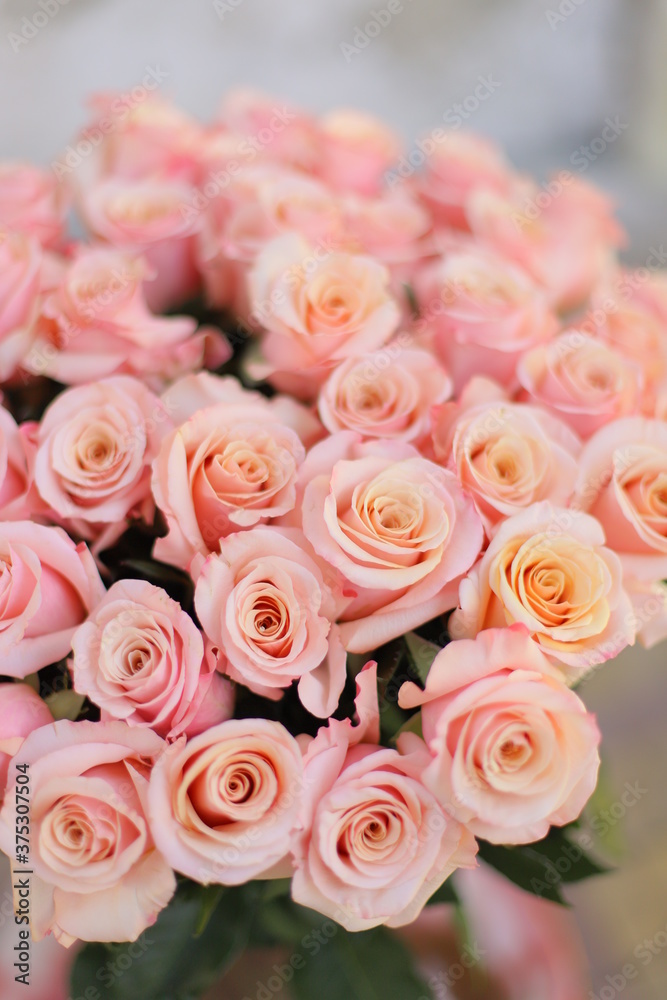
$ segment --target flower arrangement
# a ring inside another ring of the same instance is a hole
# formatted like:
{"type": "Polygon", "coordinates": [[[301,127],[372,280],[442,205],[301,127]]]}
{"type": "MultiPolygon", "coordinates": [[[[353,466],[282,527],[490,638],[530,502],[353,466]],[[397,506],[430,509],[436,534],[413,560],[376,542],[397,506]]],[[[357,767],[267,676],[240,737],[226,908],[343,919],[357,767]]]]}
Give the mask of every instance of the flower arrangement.
{"type": "Polygon", "coordinates": [[[107,93],[94,98],[92,121],[49,171],[14,163],[0,165],[0,740],[0,848],[12,861],[16,923],[68,946],[85,941],[74,964],[72,996],[199,997],[249,943],[288,943],[319,934],[323,954],[289,971],[296,996],[352,997],[344,956],[368,956],[369,998],[430,995],[392,929],[409,924],[432,902],[460,903],[455,872],[484,862],[535,895],[558,901],[563,883],[601,870],[576,842],[576,820],[596,787],[600,733],[576,685],[636,639],[649,646],[667,635],[667,286],[650,258],[640,270],[626,271],[616,257],[624,238],[604,195],[565,172],[544,187],[514,170],[491,143],[474,135],[437,130],[409,151],[385,124],[354,110],[317,118],[249,91],[227,96],[216,121],[204,127],[154,94],[130,110],[107,93]],[[88,234],[86,241],[67,235],[72,208],[88,234]]]}

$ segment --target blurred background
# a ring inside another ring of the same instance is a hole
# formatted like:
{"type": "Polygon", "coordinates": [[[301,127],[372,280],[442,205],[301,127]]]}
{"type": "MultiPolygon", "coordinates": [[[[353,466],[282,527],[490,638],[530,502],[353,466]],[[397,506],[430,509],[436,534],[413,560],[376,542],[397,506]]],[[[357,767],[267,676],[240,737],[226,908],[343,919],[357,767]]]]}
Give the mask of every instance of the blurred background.
{"type": "MultiPolygon", "coordinates": [[[[225,89],[247,83],[317,112],[352,104],[384,117],[410,141],[442,122],[459,105],[472,107],[464,124],[501,142],[516,166],[542,177],[564,168],[579,173],[608,191],[630,236],[625,260],[638,264],[667,241],[667,0],[391,0],[341,0],[313,3],[297,0],[0,0],[0,86],[3,97],[0,156],[51,163],[86,121],[85,96],[98,89],[129,91],[151,71],[162,75],[161,91],[187,110],[204,118],[213,115],[225,89]],[[379,31],[365,32],[366,25],[388,7],[394,12],[379,31]],[[484,100],[468,100],[483,80],[490,94],[484,100]]],[[[667,760],[667,673],[663,648],[648,654],[631,649],[587,680],[582,696],[598,716],[604,739],[604,780],[592,811],[600,850],[619,870],[579,885],[569,892],[591,962],[594,1000],[663,1000],[667,995],[667,796],[664,765],[667,760]],[[629,808],[622,798],[627,785],[642,790],[629,808]],[[633,977],[621,973],[629,962],[637,971],[633,977]]]]}

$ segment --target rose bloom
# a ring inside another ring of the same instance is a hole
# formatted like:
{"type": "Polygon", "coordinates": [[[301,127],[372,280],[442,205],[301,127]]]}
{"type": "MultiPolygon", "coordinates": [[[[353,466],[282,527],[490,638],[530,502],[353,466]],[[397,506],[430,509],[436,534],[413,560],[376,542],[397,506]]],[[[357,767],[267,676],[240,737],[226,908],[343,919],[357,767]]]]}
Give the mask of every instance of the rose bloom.
{"type": "MultiPolygon", "coordinates": [[[[196,332],[197,322],[190,316],[157,317],[151,314],[146,303],[144,285],[155,273],[146,260],[133,253],[105,246],[79,247],[76,255],[63,269],[61,277],[45,296],[34,333],[34,342],[23,366],[35,374],[45,375],[67,384],[78,384],[118,373],[137,374],[154,385],[202,365],[209,338],[205,331],[196,332]]],[[[224,340],[217,334],[215,339],[224,351],[224,340]]]]}
{"type": "Polygon", "coordinates": [[[0,403],[0,519],[7,520],[26,517],[28,513],[26,496],[28,484],[28,472],[26,455],[21,434],[17,425],[10,413],[0,403]]]}
{"type": "Polygon", "coordinates": [[[318,251],[314,254],[306,242],[295,234],[271,241],[258,256],[249,278],[252,315],[267,330],[262,339],[262,352],[267,364],[262,370],[277,387],[304,398],[312,398],[332,367],[347,357],[375,350],[387,341],[395,331],[399,321],[399,309],[388,290],[389,272],[373,258],[342,253],[323,254],[318,251]],[[309,257],[315,266],[306,268],[304,264],[309,257]]]}
{"type": "Polygon", "coordinates": [[[614,657],[635,638],[635,623],[630,600],[622,585],[622,569],[618,556],[604,545],[605,537],[601,525],[594,518],[576,511],[556,507],[542,500],[501,524],[482,558],[461,583],[459,597],[460,606],[449,619],[449,634],[455,638],[473,637],[484,629],[518,623],[523,623],[545,654],[556,661],[566,676],[576,679],[592,667],[614,657]]]}
{"type": "Polygon", "coordinates": [[[417,269],[426,258],[433,255],[435,246],[432,217],[420,203],[405,192],[397,195],[386,195],[371,199],[351,195],[343,198],[341,203],[344,222],[343,242],[346,248],[372,256],[388,267],[392,276],[392,288],[398,297],[404,294],[401,283],[412,279],[417,269]]]}
{"type": "Polygon", "coordinates": [[[66,216],[69,206],[65,188],[56,179],[54,173],[27,163],[4,161],[0,163],[0,227],[22,232],[33,237],[45,248],[56,248],[64,237],[66,216]]]}
{"type": "Polygon", "coordinates": [[[163,403],[139,381],[127,376],[117,376],[64,391],[46,408],[41,421],[31,432],[34,453],[32,460],[34,483],[40,498],[55,515],[74,527],[78,534],[87,539],[98,537],[101,531],[112,529],[106,543],[123,531],[129,517],[140,517],[151,522],[154,508],[150,488],[151,464],[158,452],[160,441],[171,425],[163,403]]]}
{"type": "Polygon", "coordinates": [[[77,629],[72,638],[73,657],[70,662],[75,691],[85,695],[107,715],[124,720],[131,726],[149,726],[161,736],[173,738],[185,733],[191,735],[231,717],[233,700],[229,683],[214,672],[216,662],[204,659],[204,645],[201,634],[191,618],[164,590],[143,580],[125,579],[114,583],[86,621],[77,629]]]}
{"type": "Polygon", "coordinates": [[[557,323],[545,295],[519,267],[488,250],[471,245],[454,249],[440,260],[424,268],[417,281],[417,294],[422,316],[417,328],[425,326],[431,333],[433,349],[452,377],[457,392],[474,375],[487,375],[510,387],[514,385],[517,360],[525,350],[551,338],[557,330],[557,323]]]}
{"type": "Polygon", "coordinates": [[[299,531],[271,527],[256,527],[249,531],[229,535],[221,541],[220,555],[209,555],[196,582],[195,607],[204,631],[213,644],[224,652],[227,675],[261,695],[274,699],[282,696],[282,690],[298,679],[299,698],[311,714],[326,718],[335,710],[346,680],[346,655],[335,628],[329,624],[335,616],[335,605],[318,566],[306,551],[308,547],[299,531]]]}
{"type": "Polygon", "coordinates": [[[552,196],[531,181],[517,180],[507,195],[481,188],[472,193],[466,205],[466,217],[474,237],[494,248],[498,254],[522,267],[547,293],[552,304],[561,312],[568,312],[584,303],[613,260],[615,250],[624,242],[624,233],[613,217],[611,203],[604,193],[563,171],[551,184],[561,185],[557,194],[552,196]]]}
{"type": "Polygon", "coordinates": [[[23,677],[59,660],[69,652],[71,638],[76,628],[104,596],[105,590],[92,556],[84,543],[77,545],[59,527],[47,527],[26,520],[0,523],[0,658],[3,673],[10,676],[23,677]]]}
{"type": "Polygon", "coordinates": [[[348,429],[366,437],[420,442],[429,435],[431,408],[449,398],[452,390],[451,379],[428,351],[409,348],[410,336],[402,333],[397,339],[376,352],[348,359],[335,368],[320,390],[318,401],[318,409],[322,422],[330,433],[348,429]]]}
{"type": "MultiPolygon", "coordinates": [[[[30,790],[30,849],[31,885],[30,930],[36,942],[50,932],[67,948],[77,940],[104,942],[134,941],[153,922],[175,893],[175,875],[153,844],[144,810],[150,767],[166,746],[153,731],[131,728],[122,722],[61,721],[37,729],[26,738],[16,760],[29,766],[30,790]]],[[[16,852],[15,791],[23,786],[11,784],[0,815],[0,847],[12,857],[16,852]]]]}
{"type": "Polygon", "coordinates": [[[581,455],[579,476],[572,505],[593,515],[602,524],[608,543],[621,558],[625,573],[647,582],[655,581],[667,577],[667,424],[660,420],[649,420],[639,417],[628,417],[608,424],[589,439],[581,455]]]}
{"type": "Polygon", "coordinates": [[[566,506],[573,492],[581,443],[568,426],[540,408],[521,403],[514,403],[495,398],[493,389],[484,391],[483,379],[473,379],[456,404],[445,404],[434,412],[433,440],[436,457],[453,470],[463,487],[472,496],[489,537],[503,519],[538,501],[547,499],[566,506]]]}
{"type": "Polygon", "coordinates": [[[36,691],[27,683],[0,683],[0,804],[2,800],[8,782],[12,759],[18,751],[25,738],[35,729],[52,722],[53,718],[49,709],[36,691]]]}
{"type": "Polygon", "coordinates": [[[0,380],[5,381],[14,375],[30,345],[32,336],[31,327],[36,312],[42,265],[42,254],[39,244],[35,239],[24,234],[11,232],[0,227],[0,380]]]}
{"type": "Polygon", "coordinates": [[[331,719],[308,744],[304,758],[304,796],[301,804],[300,833],[294,845],[295,869],[291,888],[294,901],[335,919],[349,931],[360,931],[380,925],[401,926],[414,920],[428,899],[458,866],[473,867],[477,846],[472,836],[441,808],[432,793],[422,784],[421,775],[431,759],[422,740],[410,735],[399,738],[399,751],[378,746],[379,730],[375,663],[369,663],[357,678],[358,694],[356,702],[359,724],[331,719]]]}
{"type": "Polygon", "coordinates": [[[273,96],[250,87],[240,86],[233,88],[225,94],[220,109],[219,119],[223,127],[246,142],[245,157],[248,157],[248,142],[253,139],[262,144],[257,152],[260,159],[270,162],[272,166],[283,164],[305,171],[313,171],[319,162],[321,153],[316,120],[300,108],[278,100],[273,96]]]}
{"type": "Polygon", "coordinates": [[[364,442],[351,432],[341,432],[312,448],[299,476],[306,485],[302,505],[303,531],[319,557],[345,577],[352,600],[340,617],[343,642],[350,652],[367,652],[455,606],[456,580],[471,567],[482,547],[483,533],[480,519],[452,473],[423,458],[410,444],[393,441],[364,442]]]}
{"type": "Polygon", "coordinates": [[[591,337],[577,330],[570,330],[563,333],[549,344],[537,347],[523,355],[517,367],[517,374],[523,390],[522,398],[539,404],[570,425],[581,437],[586,438],[611,420],[637,411],[641,403],[643,381],[640,369],[602,341],[591,337]]]}
{"type": "Polygon", "coordinates": [[[175,870],[199,882],[238,885],[256,878],[282,877],[290,873],[289,852],[296,823],[303,783],[303,762],[298,743],[280,723],[262,719],[243,719],[224,722],[187,741],[179,741],[160,760],[152,772],[148,795],[148,808],[152,832],[159,849],[175,870]]]}
{"type": "Polygon", "coordinates": [[[294,507],[296,496],[295,477],[305,453],[297,434],[289,427],[276,422],[269,413],[252,405],[221,403],[198,411],[182,425],[165,438],[153,466],[153,490],[156,502],[167,519],[169,535],[156,541],[155,556],[186,568],[196,553],[207,554],[218,549],[219,540],[227,534],[285,514],[294,507]]]}
{"type": "Polygon", "coordinates": [[[422,777],[444,807],[473,833],[493,843],[527,843],[543,838],[552,824],[561,826],[575,819],[596,787],[599,758],[597,750],[600,737],[595,721],[577,695],[571,691],[520,623],[510,627],[483,631],[473,640],[452,641],[436,655],[428,674],[424,692],[411,681],[401,687],[398,704],[407,709],[421,706],[423,734],[433,757],[422,777]]]}
{"type": "Polygon", "coordinates": [[[135,180],[111,178],[88,188],[83,192],[81,210],[84,221],[95,236],[119,248],[130,249],[145,256],[156,273],[156,278],[145,290],[147,302],[153,311],[161,312],[192,298],[200,286],[195,260],[196,245],[195,234],[200,224],[198,213],[193,220],[185,217],[184,209],[191,204],[195,192],[188,185],[175,181],[156,179],[135,180]]]}
{"type": "Polygon", "coordinates": [[[319,137],[322,144],[321,172],[324,179],[332,188],[342,191],[352,191],[368,197],[380,193],[385,172],[395,164],[401,154],[403,145],[398,135],[387,127],[385,123],[364,112],[354,109],[338,109],[324,116],[319,123],[319,137]]]}

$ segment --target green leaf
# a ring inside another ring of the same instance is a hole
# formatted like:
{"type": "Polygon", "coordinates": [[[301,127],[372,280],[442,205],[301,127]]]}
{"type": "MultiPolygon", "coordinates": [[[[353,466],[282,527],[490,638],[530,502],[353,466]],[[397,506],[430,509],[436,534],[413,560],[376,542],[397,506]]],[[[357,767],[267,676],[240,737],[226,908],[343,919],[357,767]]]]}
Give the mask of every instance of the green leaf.
{"type": "Polygon", "coordinates": [[[425,683],[433,661],[442,648],[431,642],[422,638],[414,632],[410,632],[403,636],[413,668],[424,685],[425,683]]]}
{"type": "Polygon", "coordinates": [[[97,943],[86,945],[77,955],[71,977],[71,996],[78,997],[91,995],[94,988],[96,1000],[195,1000],[220,978],[247,944],[260,890],[255,882],[238,888],[202,887],[186,880],[182,882],[168,907],[160,913],[156,923],[145,931],[134,943],[109,946],[97,943]]]}
{"type": "Polygon", "coordinates": [[[399,939],[384,927],[357,933],[349,933],[333,922],[320,918],[320,924],[302,939],[299,954],[303,961],[296,969],[291,985],[295,1000],[396,1000],[432,1000],[433,995],[429,988],[416,972],[411,955],[399,939]]]}
{"type": "Polygon", "coordinates": [[[451,878],[447,878],[442,884],[427,901],[426,906],[443,903],[450,903],[459,906],[461,905],[459,897],[455,889],[451,878]]]}

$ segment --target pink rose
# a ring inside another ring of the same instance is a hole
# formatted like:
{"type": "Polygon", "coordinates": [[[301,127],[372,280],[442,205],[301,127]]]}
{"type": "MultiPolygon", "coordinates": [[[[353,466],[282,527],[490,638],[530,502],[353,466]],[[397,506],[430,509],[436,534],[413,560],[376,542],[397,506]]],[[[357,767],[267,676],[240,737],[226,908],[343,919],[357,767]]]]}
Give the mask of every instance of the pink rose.
{"type": "Polygon", "coordinates": [[[11,760],[18,751],[25,738],[34,730],[53,721],[50,710],[38,694],[30,685],[21,683],[0,683],[0,804],[8,781],[11,760]]]}
{"type": "Polygon", "coordinates": [[[433,223],[428,211],[416,200],[402,192],[398,196],[388,195],[372,199],[355,196],[347,196],[341,201],[344,223],[343,241],[346,248],[363,252],[385,264],[392,273],[392,285],[397,295],[404,294],[399,282],[411,279],[417,267],[434,252],[433,223]]]}
{"type": "Polygon", "coordinates": [[[149,311],[145,298],[144,282],[155,274],[146,262],[135,254],[104,246],[80,247],[77,254],[63,269],[61,278],[45,297],[35,332],[35,341],[23,365],[34,374],[45,375],[67,384],[78,384],[118,373],[136,374],[155,385],[202,365],[206,343],[205,331],[196,332],[196,320],[186,316],[157,317],[149,311]]]}
{"type": "Polygon", "coordinates": [[[153,467],[153,490],[156,502],[166,518],[169,529],[168,537],[156,540],[156,558],[187,567],[195,553],[207,554],[218,549],[219,540],[227,534],[285,514],[294,507],[296,496],[295,477],[305,453],[297,434],[289,427],[276,422],[269,412],[249,404],[220,403],[200,410],[164,439],[153,467]]]}
{"type": "Polygon", "coordinates": [[[131,726],[149,726],[161,736],[170,738],[201,731],[199,714],[211,700],[218,709],[206,721],[209,726],[231,718],[233,698],[228,682],[213,672],[216,662],[204,659],[204,645],[200,632],[190,617],[165,591],[143,580],[125,579],[114,584],[86,621],[77,629],[72,638],[73,657],[70,663],[75,691],[85,695],[109,716],[125,720],[131,726]]]}
{"type": "Polygon", "coordinates": [[[0,163],[0,227],[15,230],[32,236],[45,248],[56,248],[64,236],[66,216],[69,206],[65,188],[58,182],[53,173],[30,164],[4,161],[0,163]]]}
{"type": "Polygon", "coordinates": [[[518,623],[523,623],[547,656],[555,660],[566,675],[576,679],[592,667],[614,657],[635,638],[635,621],[630,600],[622,585],[622,569],[618,555],[604,546],[605,538],[601,525],[593,517],[571,510],[555,507],[547,501],[542,501],[509,518],[501,524],[480,561],[461,583],[459,597],[460,607],[449,619],[449,634],[455,638],[473,637],[484,629],[518,623]]]}
{"type": "Polygon", "coordinates": [[[483,534],[481,521],[452,474],[420,456],[410,444],[393,441],[365,442],[350,432],[342,432],[313,447],[299,477],[306,484],[302,504],[303,531],[318,555],[348,581],[352,599],[342,616],[341,633],[345,647],[351,652],[367,652],[455,606],[456,579],[469,569],[482,548],[483,534]]]}
{"type": "Polygon", "coordinates": [[[399,323],[399,308],[388,292],[388,273],[382,265],[370,258],[342,253],[320,254],[295,234],[270,242],[260,253],[249,278],[252,315],[267,331],[261,341],[267,368],[261,370],[279,387],[304,398],[311,398],[334,366],[345,358],[377,349],[391,337],[399,323]]]}
{"type": "Polygon", "coordinates": [[[313,169],[321,158],[315,119],[301,109],[262,92],[249,87],[235,87],[224,96],[220,110],[220,120],[225,128],[231,130],[239,140],[245,142],[244,154],[247,159],[249,146],[259,154],[259,158],[274,164],[282,163],[307,172],[313,169]]]}
{"type": "Polygon", "coordinates": [[[396,163],[401,154],[403,145],[399,137],[382,122],[367,113],[354,109],[340,109],[327,114],[319,123],[320,138],[322,143],[321,173],[325,181],[335,189],[343,191],[353,191],[370,197],[380,192],[385,172],[396,163]]]}
{"type": "Polygon", "coordinates": [[[662,421],[630,417],[611,422],[594,434],[586,444],[580,458],[580,470],[572,506],[589,512],[601,523],[608,543],[621,558],[625,573],[646,582],[656,581],[667,577],[667,424],[662,421]]]}
{"type": "Polygon", "coordinates": [[[454,250],[423,270],[417,281],[417,292],[422,315],[420,326],[426,326],[432,335],[433,349],[451,375],[457,392],[474,375],[487,375],[510,387],[514,384],[517,361],[525,350],[550,338],[556,333],[557,323],[545,295],[527,274],[514,264],[488,250],[472,245],[454,250]]]}
{"type": "Polygon", "coordinates": [[[318,408],[322,422],[331,434],[341,430],[352,430],[365,437],[421,442],[429,434],[431,407],[446,400],[452,393],[451,380],[429,352],[411,348],[409,334],[401,334],[397,339],[376,352],[348,359],[336,367],[320,390],[318,408]]]}
{"type": "Polygon", "coordinates": [[[305,540],[296,530],[256,527],[249,531],[230,535],[222,540],[219,555],[208,556],[196,583],[195,607],[204,631],[213,644],[223,651],[226,661],[225,673],[264,697],[275,699],[294,681],[298,681],[299,697],[309,712],[320,717],[329,717],[335,710],[346,679],[346,655],[331,621],[335,616],[335,605],[318,566],[308,554],[305,540]]]}
{"type": "Polygon", "coordinates": [[[156,179],[126,180],[113,177],[85,190],[81,210],[85,222],[95,236],[119,248],[142,254],[149,262],[157,276],[145,291],[147,302],[152,310],[159,312],[188,300],[197,292],[199,281],[195,260],[195,234],[200,225],[198,212],[191,219],[186,211],[195,194],[188,185],[174,181],[156,179]]]}
{"type": "Polygon", "coordinates": [[[301,832],[294,846],[295,868],[291,892],[296,902],[333,918],[352,932],[380,925],[400,926],[414,920],[428,899],[458,866],[473,867],[477,847],[473,837],[445,812],[421,781],[422,770],[431,761],[425,745],[416,737],[400,738],[398,751],[377,746],[379,735],[375,663],[368,664],[358,677],[357,709],[359,725],[332,719],[309,744],[304,755],[304,792],[300,820],[301,832]]]}
{"type": "MultiPolygon", "coordinates": [[[[566,506],[572,494],[577,473],[577,458],[582,446],[576,436],[564,423],[538,407],[492,399],[487,402],[478,401],[480,393],[476,392],[469,405],[466,389],[457,404],[446,404],[435,411],[433,437],[436,457],[455,472],[462,486],[473,498],[489,538],[503,519],[540,500],[548,500],[566,506]]],[[[478,386],[483,380],[473,379],[478,386]]],[[[468,390],[475,387],[469,382],[468,390]]]]}
{"type": "MultiPolygon", "coordinates": [[[[15,763],[26,764],[30,797],[30,829],[31,935],[37,941],[50,932],[67,948],[77,940],[104,942],[134,941],[151,924],[173,895],[176,885],[174,874],[153,844],[144,810],[150,767],[166,746],[152,730],[133,729],[121,722],[60,721],[33,731],[22,745],[15,763]]],[[[11,856],[16,853],[15,795],[13,783],[0,813],[0,847],[11,856]]]]}
{"type": "Polygon", "coordinates": [[[493,843],[526,843],[543,838],[551,825],[564,825],[577,817],[596,786],[599,758],[597,750],[600,737],[593,715],[588,714],[580,698],[567,687],[558,671],[552,666],[522,624],[480,632],[476,639],[451,642],[437,654],[428,674],[424,692],[410,681],[401,687],[398,704],[407,709],[421,705],[423,732],[433,758],[422,778],[445,808],[473,832],[493,843]]]}
{"type": "Polygon", "coordinates": [[[48,406],[34,432],[32,465],[35,486],[41,499],[56,516],[75,528],[77,534],[88,539],[96,538],[104,527],[116,536],[123,531],[129,517],[142,517],[147,521],[152,521],[153,507],[150,485],[152,463],[158,452],[160,441],[170,427],[169,416],[163,403],[139,381],[127,376],[118,376],[64,391],[48,406]]]}
{"type": "Polygon", "coordinates": [[[567,423],[583,438],[588,437],[600,427],[617,417],[636,412],[640,405],[643,380],[639,369],[602,341],[574,329],[562,334],[549,344],[537,347],[529,351],[521,358],[517,367],[517,374],[526,398],[543,406],[567,423]]]}
{"type": "Polygon", "coordinates": [[[281,724],[263,718],[226,721],[187,741],[183,739],[174,744],[153,769],[148,794],[149,817],[156,844],[174,869],[203,884],[215,883],[237,885],[256,878],[281,877],[290,873],[289,855],[303,786],[303,762],[298,743],[281,724]]]}
{"type": "Polygon", "coordinates": [[[20,431],[10,413],[0,403],[0,518],[7,520],[26,517],[28,513],[26,497],[28,482],[28,472],[26,455],[20,431]]]}
{"type": "Polygon", "coordinates": [[[71,638],[76,628],[104,596],[105,590],[94,561],[85,544],[76,545],[59,527],[47,527],[28,521],[0,523],[0,653],[3,673],[21,678],[63,658],[70,650],[71,638]]]}
{"type": "Polygon", "coordinates": [[[36,313],[42,266],[42,252],[37,240],[22,233],[15,233],[0,228],[0,381],[5,381],[12,377],[29,347],[32,338],[31,327],[36,313]]]}

